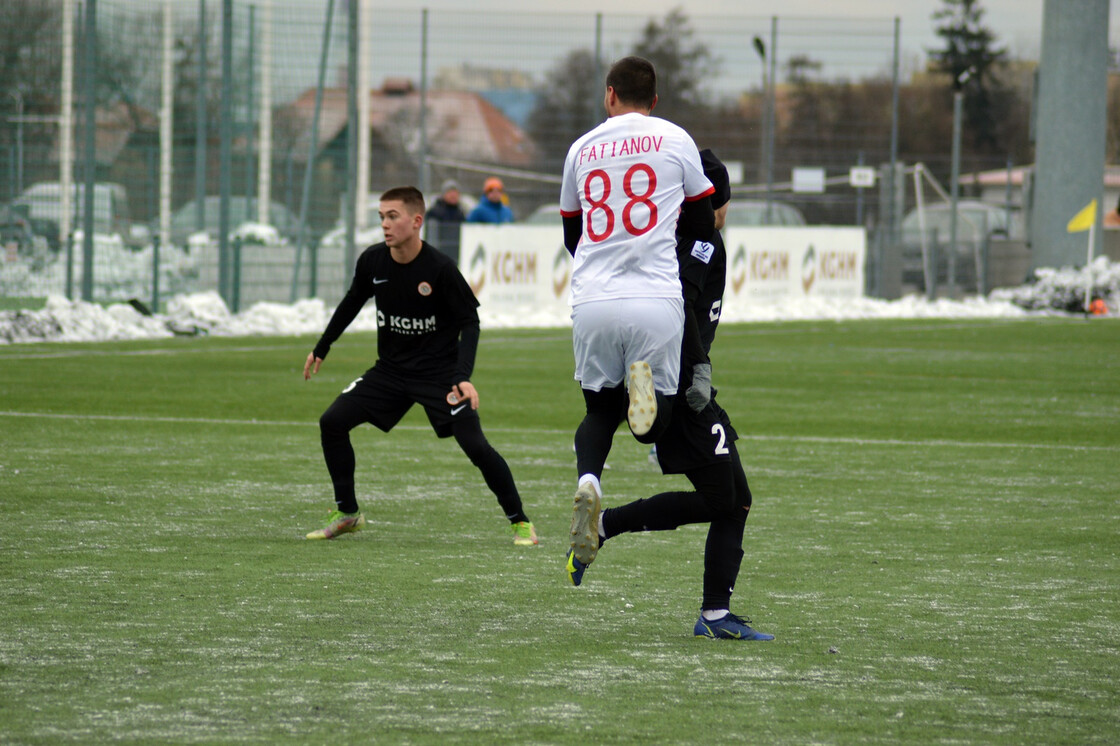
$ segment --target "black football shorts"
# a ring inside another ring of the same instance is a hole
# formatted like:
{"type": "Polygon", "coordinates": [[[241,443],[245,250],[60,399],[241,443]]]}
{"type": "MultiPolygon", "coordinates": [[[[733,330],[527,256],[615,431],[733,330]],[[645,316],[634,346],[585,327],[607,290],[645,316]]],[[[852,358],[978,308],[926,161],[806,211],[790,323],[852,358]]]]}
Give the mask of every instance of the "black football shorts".
{"type": "Polygon", "coordinates": [[[451,437],[454,422],[478,418],[478,412],[472,409],[469,400],[452,401],[452,385],[449,375],[446,381],[423,379],[409,379],[387,373],[374,367],[370,369],[344,389],[338,398],[351,406],[362,410],[367,421],[384,432],[389,432],[404,416],[415,403],[422,406],[436,435],[441,438],[451,437]]]}
{"type": "Polygon", "coordinates": [[[730,460],[730,449],[738,436],[731,424],[729,416],[719,405],[714,397],[706,408],[698,413],[689,407],[682,396],[678,396],[673,408],[671,421],[667,429],[656,442],[657,457],[664,474],[681,474],[703,466],[730,460]]]}

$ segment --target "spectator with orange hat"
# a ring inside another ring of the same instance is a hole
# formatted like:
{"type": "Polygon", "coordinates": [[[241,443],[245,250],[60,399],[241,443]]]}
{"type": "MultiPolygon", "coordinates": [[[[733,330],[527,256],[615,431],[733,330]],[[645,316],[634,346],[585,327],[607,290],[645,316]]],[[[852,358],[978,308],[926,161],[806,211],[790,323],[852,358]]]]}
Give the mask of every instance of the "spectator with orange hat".
{"type": "Polygon", "coordinates": [[[498,177],[489,177],[483,184],[484,197],[466,218],[468,223],[488,223],[492,224],[511,223],[514,219],[512,211],[506,202],[503,182],[498,177]]]}
{"type": "Polygon", "coordinates": [[[1118,201],[1116,209],[1105,213],[1103,219],[1103,228],[1120,228],[1120,201],[1118,201]]]}

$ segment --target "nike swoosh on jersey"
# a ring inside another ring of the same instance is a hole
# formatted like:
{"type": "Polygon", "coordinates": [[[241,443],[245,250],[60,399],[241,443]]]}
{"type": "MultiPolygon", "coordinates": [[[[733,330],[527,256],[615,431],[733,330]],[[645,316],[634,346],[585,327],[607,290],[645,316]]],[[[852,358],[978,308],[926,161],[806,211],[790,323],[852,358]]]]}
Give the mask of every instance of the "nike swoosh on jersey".
{"type": "Polygon", "coordinates": [[[450,414],[453,416],[457,414],[464,409],[468,405],[464,404],[454,408],[450,410],[450,414]]]}
{"type": "Polygon", "coordinates": [[[384,279],[378,278],[373,278],[372,283],[372,284],[377,285],[385,283],[389,281],[388,277],[384,279]]]}

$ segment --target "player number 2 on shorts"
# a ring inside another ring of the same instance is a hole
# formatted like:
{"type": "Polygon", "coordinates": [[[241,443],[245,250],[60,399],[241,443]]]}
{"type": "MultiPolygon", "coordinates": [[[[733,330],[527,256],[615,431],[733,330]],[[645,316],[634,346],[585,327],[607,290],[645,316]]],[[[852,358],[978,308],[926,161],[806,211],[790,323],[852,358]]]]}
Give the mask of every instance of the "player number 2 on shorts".
{"type": "MultiPolygon", "coordinates": [[[[623,179],[623,191],[629,199],[622,210],[622,223],[628,233],[634,236],[640,236],[648,232],[658,223],[658,213],[656,204],[650,199],[656,190],[657,182],[656,173],[648,164],[639,163],[630,167],[626,172],[623,179]],[[644,205],[648,211],[648,220],[644,226],[638,227],[633,222],[633,208],[639,204],[644,205]],[[640,172],[647,176],[646,190],[642,194],[635,193],[633,185],[634,176],[640,172]]],[[[594,242],[600,242],[612,235],[615,227],[615,214],[608,203],[612,188],[609,174],[601,169],[595,169],[587,175],[584,185],[584,195],[591,207],[586,216],[587,237],[594,242]],[[602,211],[605,217],[605,225],[600,233],[593,228],[593,217],[597,211],[602,211]],[[592,181],[601,182],[601,196],[597,199],[592,196],[592,181]]]]}
{"type": "Polygon", "coordinates": [[[729,454],[729,450],[726,445],[726,433],[721,423],[712,424],[711,433],[717,436],[718,440],[714,450],[715,455],[725,455],[729,454]]]}

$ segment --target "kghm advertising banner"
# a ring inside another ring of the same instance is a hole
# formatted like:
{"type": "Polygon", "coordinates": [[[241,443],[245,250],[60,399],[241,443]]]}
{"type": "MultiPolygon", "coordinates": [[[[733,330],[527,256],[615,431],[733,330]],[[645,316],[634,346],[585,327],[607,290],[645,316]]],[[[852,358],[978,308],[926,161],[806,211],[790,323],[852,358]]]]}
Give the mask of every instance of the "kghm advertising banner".
{"type": "MultiPolygon", "coordinates": [[[[773,306],[810,298],[838,301],[863,297],[866,232],[859,227],[729,228],[722,231],[727,252],[727,283],[721,316],[726,322],[751,318],[750,307],[773,306]]],[[[505,225],[463,225],[461,234],[460,269],[480,301],[479,318],[487,327],[549,327],[570,325],[569,284],[573,260],[563,245],[561,227],[505,225]]]]}
{"type": "Polygon", "coordinates": [[[807,299],[845,300],[863,297],[865,287],[864,266],[866,255],[866,232],[856,227],[732,228],[722,231],[728,255],[728,274],[723,306],[725,320],[746,316],[749,306],[774,305],[807,299]]]}
{"type": "Polygon", "coordinates": [[[460,245],[460,269],[480,302],[479,315],[483,325],[511,327],[549,327],[570,325],[569,287],[572,263],[571,257],[563,244],[560,226],[477,225],[469,224],[462,227],[460,245]]]}

